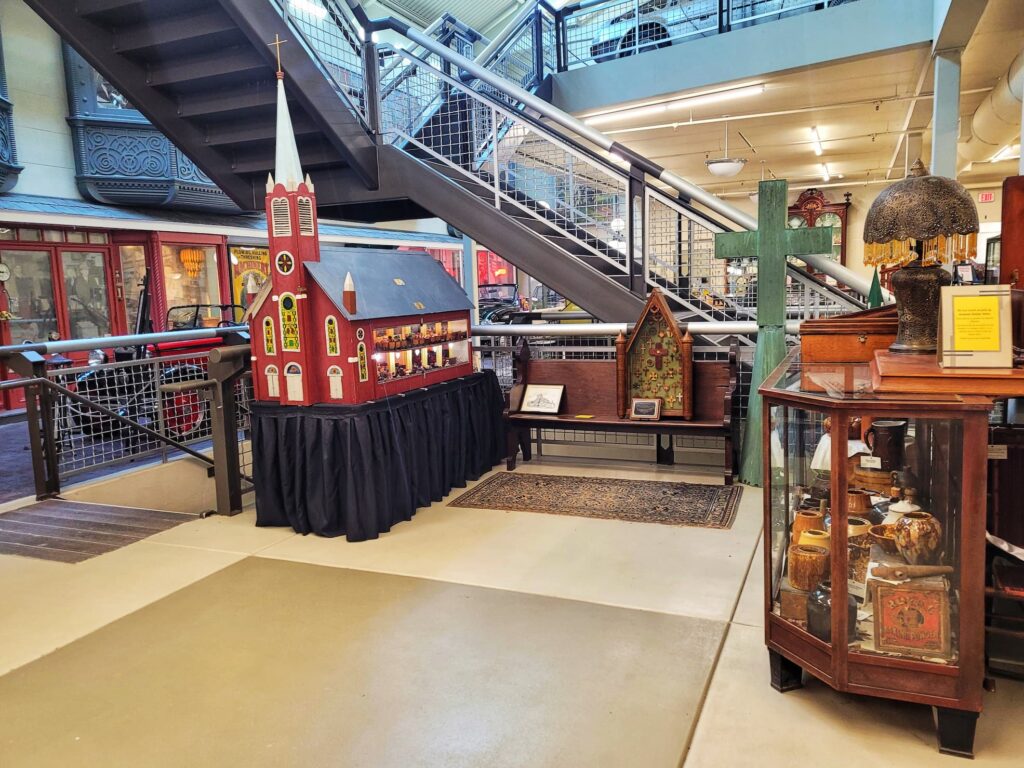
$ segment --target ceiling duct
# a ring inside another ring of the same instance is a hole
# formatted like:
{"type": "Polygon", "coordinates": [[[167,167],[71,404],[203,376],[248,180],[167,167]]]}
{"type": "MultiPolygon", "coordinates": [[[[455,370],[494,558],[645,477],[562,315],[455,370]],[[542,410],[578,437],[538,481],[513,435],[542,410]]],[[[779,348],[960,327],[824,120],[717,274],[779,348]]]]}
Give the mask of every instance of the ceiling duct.
{"type": "Polygon", "coordinates": [[[1022,108],[1022,94],[1024,90],[1024,51],[1012,61],[1006,76],[998,82],[973,115],[970,126],[970,138],[959,143],[958,150],[962,165],[969,167],[971,163],[989,161],[1005,146],[1012,143],[1021,132],[1022,108]]]}

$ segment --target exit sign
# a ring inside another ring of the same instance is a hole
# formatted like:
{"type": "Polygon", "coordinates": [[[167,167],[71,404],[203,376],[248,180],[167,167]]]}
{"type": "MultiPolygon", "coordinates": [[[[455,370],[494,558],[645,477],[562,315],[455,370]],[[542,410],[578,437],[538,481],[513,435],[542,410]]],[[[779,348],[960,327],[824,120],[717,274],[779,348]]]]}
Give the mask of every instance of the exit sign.
{"type": "Polygon", "coordinates": [[[985,192],[980,192],[978,195],[978,203],[990,203],[994,201],[995,197],[995,192],[987,191],[985,192]]]}

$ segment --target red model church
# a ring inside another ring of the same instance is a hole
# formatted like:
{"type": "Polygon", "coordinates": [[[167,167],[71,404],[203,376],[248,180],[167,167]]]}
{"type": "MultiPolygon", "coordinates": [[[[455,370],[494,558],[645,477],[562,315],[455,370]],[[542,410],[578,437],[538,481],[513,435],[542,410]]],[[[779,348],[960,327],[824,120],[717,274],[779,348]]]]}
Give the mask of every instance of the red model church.
{"type": "Polygon", "coordinates": [[[275,174],[268,179],[266,203],[272,274],[248,311],[253,353],[253,378],[256,399],[289,405],[358,404],[471,373],[472,352],[469,338],[471,305],[464,291],[430,254],[319,246],[314,184],[302,173],[281,77],[279,73],[275,174]]]}

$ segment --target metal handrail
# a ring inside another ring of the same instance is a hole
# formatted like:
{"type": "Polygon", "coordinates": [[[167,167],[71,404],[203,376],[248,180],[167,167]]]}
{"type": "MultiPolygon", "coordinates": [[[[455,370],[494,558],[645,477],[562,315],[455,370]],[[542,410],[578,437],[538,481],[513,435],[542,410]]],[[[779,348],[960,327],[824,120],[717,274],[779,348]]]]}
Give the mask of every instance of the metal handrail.
{"type": "MultiPolygon", "coordinates": [[[[627,333],[633,328],[634,323],[591,323],[575,324],[497,325],[472,325],[470,334],[475,337],[506,336],[614,336],[620,332],[627,333]]],[[[740,335],[758,335],[758,324],[754,321],[685,321],[680,323],[680,327],[694,335],[709,337],[740,335]]],[[[786,333],[794,335],[799,333],[801,321],[786,321],[786,333]]]]}
{"type": "Polygon", "coordinates": [[[162,343],[220,338],[237,333],[248,333],[248,325],[236,325],[223,327],[117,336],[108,336],[73,340],[53,341],[16,345],[0,346],[0,358],[8,357],[26,352],[35,352],[41,354],[53,354],[125,347],[142,346],[162,343]]]}

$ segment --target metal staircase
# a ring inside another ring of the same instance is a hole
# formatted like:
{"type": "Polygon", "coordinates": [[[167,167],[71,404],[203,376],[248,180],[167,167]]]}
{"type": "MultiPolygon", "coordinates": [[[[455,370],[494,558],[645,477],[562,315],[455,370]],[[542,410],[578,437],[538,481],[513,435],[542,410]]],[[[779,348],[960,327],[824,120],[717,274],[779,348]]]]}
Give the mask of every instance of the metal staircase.
{"type": "MultiPolygon", "coordinates": [[[[635,319],[650,285],[661,286],[684,319],[731,320],[752,318],[751,293],[713,255],[713,235],[724,227],[692,205],[690,198],[729,216],[728,206],[534,97],[554,68],[555,24],[545,5],[527,7],[475,62],[457,52],[470,53],[472,33],[449,16],[421,33],[395,21],[371,22],[358,6],[322,0],[26,0],[59,33],[212,178],[243,209],[261,209],[266,175],[274,162],[274,51],[266,44],[277,36],[289,42],[281,50],[302,163],[316,184],[321,215],[368,222],[437,215],[601,319],[615,322],[635,319]],[[401,39],[402,48],[374,43],[375,32],[386,29],[401,39]]],[[[839,291],[804,281],[807,293],[817,293],[822,314],[858,306],[839,291]]]]}

